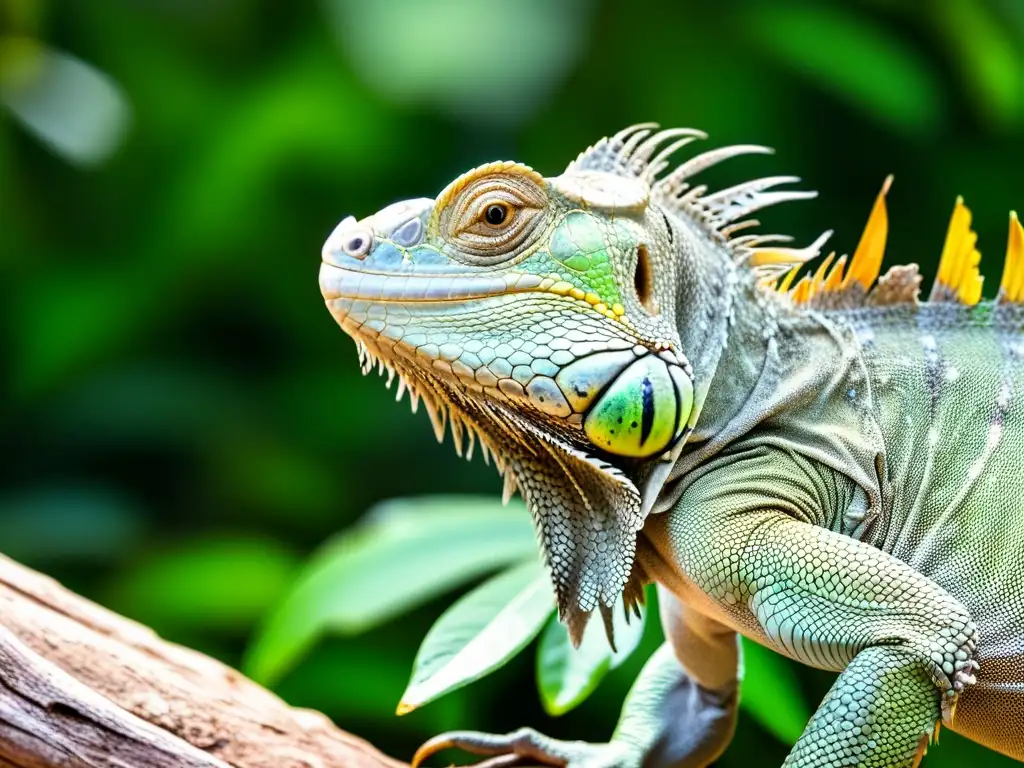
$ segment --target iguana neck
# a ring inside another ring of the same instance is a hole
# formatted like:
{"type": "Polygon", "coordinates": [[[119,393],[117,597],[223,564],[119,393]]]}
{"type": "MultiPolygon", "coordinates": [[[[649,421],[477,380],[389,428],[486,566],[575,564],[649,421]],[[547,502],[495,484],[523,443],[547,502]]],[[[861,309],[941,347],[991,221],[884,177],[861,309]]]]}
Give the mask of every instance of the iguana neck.
{"type": "Polygon", "coordinates": [[[681,350],[691,362],[694,372],[694,406],[691,418],[693,429],[687,440],[687,450],[710,439],[721,430],[750,397],[763,370],[769,340],[777,335],[781,321],[780,312],[793,317],[796,312],[759,287],[750,271],[739,267],[729,253],[711,240],[711,233],[692,232],[688,226],[679,239],[680,276],[675,309],[681,350]]]}
{"type": "Polygon", "coordinates": [[[791,311],[781,307],[779,302],[759,289],[749,275],[739,274],[731,290],[733,295],[728,314],[715,336],[709,340],[709,349],[702,355],[706,367],[701,370],[705,377],[698,380],[704,397],[693,433],[688,440],[688,446],[692,447],[708,442],[721,433],[750,400],[765,368],[770,340],[779,338],[780,322],[792,321],[791,311]]]}
{"type": "Polygon", "coordinates": [[[708,340],[711,347],[702,356],[710,366],[698,381],[703,399],[695,428],[667,474],[663,487],[649,512],[663,512],[675,504],[689,482],[717,453],[771,422],[767,434],[784,435],[786,446],[850,475],[867,492],[869,513],[879,510],[884,490],[876,469],[884,451],[862,352],[851,328],[842,318],[803,308],[758,287],[752,275],[738,274],[727,322],[719,326],[719,336],[708,340]]]}

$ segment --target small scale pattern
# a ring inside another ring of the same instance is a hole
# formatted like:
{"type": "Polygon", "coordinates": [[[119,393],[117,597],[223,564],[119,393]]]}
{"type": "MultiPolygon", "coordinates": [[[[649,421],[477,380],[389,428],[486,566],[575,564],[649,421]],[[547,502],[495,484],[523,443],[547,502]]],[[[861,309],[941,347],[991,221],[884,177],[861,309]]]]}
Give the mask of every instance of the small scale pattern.
{"type": "Polygon", "coordinates": [[[915,655],[899,648],[874,647],[862,651],[838,678],[785,762],[783,768],[839,768],[843,766],[862,768],[910,768],[915,765],[920,747],[931,739],[941,713],[932,680],[915,655]]]}
{"type": "Polygon", "coordinates": [[[723,466],[704,475],[687,490],[672,517],[670,533],[681,570],[718,603],[730,623],[741,626],[790,657],[812,666],[844,672],[797,744],[787,766],[911,766],[922,733],[931,733],[942,717],[948,717],[958,694],[974,680],[977,629],[966,607],[937,584],[890,555],[854,539],[799,519],[820,504],[815,484],[793,481],[802,474],[828,478],[828,471],[761,447],[747,450],[740,448],[720,460],[723,466]],[[788,495],[793,508],[779,507],[778,492],[789,484],[809,489],[788,495]]]}

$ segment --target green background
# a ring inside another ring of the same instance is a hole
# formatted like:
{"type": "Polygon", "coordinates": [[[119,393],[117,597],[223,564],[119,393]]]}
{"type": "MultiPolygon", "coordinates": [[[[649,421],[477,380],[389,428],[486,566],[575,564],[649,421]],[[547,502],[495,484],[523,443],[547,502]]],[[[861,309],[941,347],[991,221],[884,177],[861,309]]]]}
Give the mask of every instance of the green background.
{"type": "MultiPolygon", "coordinates": [[[[659,2],[417,0],[297,2],[225,0],[0,0],[0,447],[0,550],[176,640],[239,666],[248,643],[316,547],[384,498],[443,493],[500,494],[500,480],[477,459],[469,465],[435,442],[426,416],[415,417],[374,379],[360,377],[353,346],[326,314],[316,286],[320,246],[337,221],[349,213],[362,217],[399,198],[435,195],[453,176],[485,161],[516,158],[552,175],[600,136],[640,120],[705,129],[714,145],[747,141],[776,147],[776,157],[735,160],[705,176],[714,185],[779,173],[800,175],[822,197],[764,213],[765,228],[794,234],[801,244],[832,227],[837,250],[852,251],[882,179],[894,172],[887,263],[917,261],[930,281],[956,193],[972,207],[992,296],[1005,244],[1007,210],[1024,205],[1024,4],[1019,1],[659,2]]],[[[487,678],[399,720],[393,715],[421,639],[452,593],[363,634],[324,637],[274,688],[291,703],[320,709],[400,758],[440,728],[507,730],[526,722],[560,738],[605,739],[640,658],[613,672],[589,701],[563,718],[549,719],[539,706],[530,652],[487,678]]],[[[745,713],[723,765],[780,764],[787,747],[745,713]]],[[[926,764],[992,766],[1011,764],[947,733],[926,764]]],[[[817,702],[832,677],[800,668],[799,694],[817,702]]],[[[779,717],[798,706],[778,694],[779,717]]],[[[659,641],[651,621],[644,648],[659,641]]]]}

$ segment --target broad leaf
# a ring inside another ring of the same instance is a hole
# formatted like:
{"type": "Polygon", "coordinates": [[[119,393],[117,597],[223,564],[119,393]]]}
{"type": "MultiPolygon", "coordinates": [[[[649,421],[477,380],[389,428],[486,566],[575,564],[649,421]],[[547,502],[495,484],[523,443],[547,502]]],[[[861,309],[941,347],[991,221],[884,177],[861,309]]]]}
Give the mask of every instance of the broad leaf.
{"type": "Polygon", "coordinates": [[[109,76],[90,65],[68,54],[48,49],[33,39],[8,37],[0,40],[0,59],[6,65],[0,73],[0,101],[25,127],[65,160],[85,166],[94,166],[106,161],[122,142],[130,120],[131,109],[122,90],[109,76]]]}
{"type": "Polygon", "coordinates": [[[785,743],[792,744],[799,738],[812,713],[802,694],[792,663],[780,655],[743,637],[743,660],[744,672],[741,689],[740,705],[766,729],[785,743]]]}
{"type": "Polygon", "coordinates": [[[554,3],[543,0],[522,0],[501,5],[500,32],[506,39],[523,41],[527,47],[494,45],[492,7],[476,0],[391,0],[387,2],[367,2],[363,0],[329,0],[325,6],[355,70],[377,91],[400,102],[431,102],[463,119],[508,125],[522,121],[549,99],[581,51],[579,31],[587,25],[593,3],[589,0],[564,0],[554,3]],[[390,43],[384,56],[375,41],[386,38],[390,43]],[[490,87],[500,77],[501,89],[490,87]]]}
{"type": "Polygon", "coordinates": [[[976,102],[980,113],[997,128],[1005,128],[1020,120],[1024,107],[1024,67],[1020,63],[1020,55],[1009,25],[1002,23],[993,9],[981,3],[947,2],[934,5],[934,18],[956,58],[958,75],[967,81],[965,95],[976,102]]]}
{"type": "Polygon", "coordinates": [[[762,3],[752,7],[742,16],[746,33],[758,48],[795,72],[889,125],[893,129],[909,134],[931,133],[942,120],[944,108],[940,83],[921,56],[882,25],[873,23],[869,18],[833,5],[815,3],[793,4],[774,4],[762,3]]]}
{"type": "Polygon", "coordinates": [[[573,648],[565,629],[553,616],[545,629],[538,648],[537,661],[537,682],[542,702],[547,712],[553,716],[562,715],[580,704],[593,692],[605,675],[625,661],[634,651],[642,638],[644,627],[644,617],[632,616],[627,624],[620,600],[614,610],[614,633],[617,651],[613,652],[608,642],[603,625],[599,617],[590,621],[578,649],[573,648]]]}
{"type": "Polygon", "coordinates": [[[240,535],[232,537],[218,536],[187,540],[179,545],[167,547],[138,558],[135,567],[129,568],[104,597],[106,604],[164,632],[173,632],[189,629],[232,631],[248,630],[284,593],[297,571],[298,560],[292,552],[274,539],[240,535]]]}
{"type": "Polygon", "coordinates": [[[429,497],[386,502],[374,509],[363,524],[339,536],[320,551],[259,633],[245,661],[246,672],[265,684],[277,679],[295,664],[322,633],[356,634],[371,628],[435,596],[486,573],[520,561],[538,558],[531,520],[520,504],[504,508],[497,499],[468,497],[429,497]]]}
{"type": "Polygon", "coordinates": [[[398,707],[399,714],[404,714],[486,675],[514,656],[536,637],[554,609],[554,598],[546,571],[538,558],[494,577],[457,601],[438,620],[427,634],[417,655],[411,680],[398,707]]]}

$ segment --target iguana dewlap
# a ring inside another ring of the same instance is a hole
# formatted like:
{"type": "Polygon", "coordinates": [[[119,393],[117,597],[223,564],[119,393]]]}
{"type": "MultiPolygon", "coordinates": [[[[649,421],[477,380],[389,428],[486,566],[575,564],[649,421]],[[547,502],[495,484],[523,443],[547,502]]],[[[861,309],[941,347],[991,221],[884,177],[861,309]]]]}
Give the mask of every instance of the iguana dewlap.
{"type": "Polygon", "coordinates": [[[917,267],[895,267],[879,278],[887,231],[885,183],[854,256],[828,259],[796,281],[799,268],[817,254],[827,235],[806,249],[785,247],[786,238],[749,233],[757,209],[811,194],[777,189],[794,178],[769,177],[715,192],[691,181],[699,171],[726,158],[767,149],[750,145],[717,149],[672,166],[669,158],[701,133],[641,125],[600,141],[552,179],[511,161],[488,164],[459,177],[437,197],[395,204],[364,220],[343,220],[324,246],[320,282],[329,310],[356,343],[366,370],[377,364],[426,407],[440,439],[449,425],[458,451],[478,443],[504,476],[506,494],[520,490],[532,514],[564,620],[576,641],[595,608],[606,620],[620,595],[633,607],[650,581],[659,582],[666,646],[652,657],[627,700],[618,730],[607,745],[554,741],[528,729],[504,736],[450,733],[425,745],[416,762],[449,745],[496,757],[487,765],[512,765],[516,755],[559,766],[706,766],[724,751],[736,722],[738,632],[809,665],[842,672],[786,761],[791,766],[915,766],[941,725],[1024,762],[1024,276],[1024,232],[1014,214],[999,297],[984,303],[969,211],[957,201],[930,300],[920,302],[917,267]]]}

